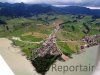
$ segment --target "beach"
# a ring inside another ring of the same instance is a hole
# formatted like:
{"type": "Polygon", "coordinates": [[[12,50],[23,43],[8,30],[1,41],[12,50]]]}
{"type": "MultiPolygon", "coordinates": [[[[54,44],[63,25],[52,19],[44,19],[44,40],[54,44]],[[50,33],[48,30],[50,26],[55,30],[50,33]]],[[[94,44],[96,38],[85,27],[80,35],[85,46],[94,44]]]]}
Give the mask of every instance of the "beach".
{"type": "Polygon", "coordinates": [[[26,57],[21,55],[20,48],[15,48],[10,44],[13,43],[9,40],[5,38],[0,38],[0,54],[9,66],[14,73],[16,75],[39,75],[35,70],[35,69],[32,65],[30,61],[26,59],[26,57]]]}

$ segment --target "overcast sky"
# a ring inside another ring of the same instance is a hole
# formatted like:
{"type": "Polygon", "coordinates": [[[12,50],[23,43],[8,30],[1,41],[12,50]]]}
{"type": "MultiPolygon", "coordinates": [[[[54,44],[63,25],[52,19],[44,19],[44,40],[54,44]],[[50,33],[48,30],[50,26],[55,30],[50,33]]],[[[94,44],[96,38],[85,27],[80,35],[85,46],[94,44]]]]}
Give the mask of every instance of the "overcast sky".
{"type": "Polygon", "coordinates": [[[35,4],[39,3],[43,3],[55,5],[64,5],[62,6],[67,5],[73,5],[78,6],[76,5],[80,6],[84,6],[91,7],[96,8],[94,7],[100,8],[100,0],[0,0],[0,2],[9,2],[14,3],[18,2],[31,3],[35,4]]]}

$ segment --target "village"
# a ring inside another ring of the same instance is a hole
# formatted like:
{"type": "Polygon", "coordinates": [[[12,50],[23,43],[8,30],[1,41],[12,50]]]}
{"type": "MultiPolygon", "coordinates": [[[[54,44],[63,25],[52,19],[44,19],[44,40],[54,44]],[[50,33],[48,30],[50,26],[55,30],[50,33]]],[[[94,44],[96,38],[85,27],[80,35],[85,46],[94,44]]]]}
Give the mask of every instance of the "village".
{"type": "Polygon", "coordinates": [[[42,42],[42,47],[36,49],[32,49],[32,53],[38,54],[35,58],[39,56],[39,57],[43,57],[47,54],[54,55],[58,56],[56,55],[61,55],[62,54],[57,46],[56,41],[57,37],[56,39],[56,34],[59,30],[60,28],[59,24],[54,23],[55,26],[53,31],[51,35],[50,33],[50,35],[47,39],[42,42]]]}
{"type": "Polygon", "coordinates": [[[81,46],[81,49],[83,49],[93,46],[98,45],[100,42],[97,41],[97,38],[99,40],[100,39],[100,35],[95,35],[91,36],[87,36],[81,40],[85,43],[87,44],[81,46]]]}
{"type": "MultiPolygon", "coordinates": [[[[56,34],[60,29],[60,23],[58,24],[54,23],[54,27],[55,26],[53,31],[51,35],[50,33],[50,36],[42,42],[42,47],[35,49],[33,49],[31,50],[33,54],[36,53],[34,54],[38,54],[37,55],[34,59],[39,56],[39,57],[43,57],[47,54],[54,55],[61,55],[61,56],[65,61],[70,58],[68,57],[62,53],[60,49],[59,49],[57,45],[57,40],[56,42],[57,39],[56,34]]],[[[79,41],[86,43],[84,45],[80,45],[79,49],[80,47],[80,50],[76,53],[79,54],[81,53],[85,51],[83,50],[86,48],[88,48],[92,46],[98,45],[100,43],[96,40],[99,39],[100,39],[100,35],[94,35],[92,36],[86,36],[81,40],[79,41]]]]}

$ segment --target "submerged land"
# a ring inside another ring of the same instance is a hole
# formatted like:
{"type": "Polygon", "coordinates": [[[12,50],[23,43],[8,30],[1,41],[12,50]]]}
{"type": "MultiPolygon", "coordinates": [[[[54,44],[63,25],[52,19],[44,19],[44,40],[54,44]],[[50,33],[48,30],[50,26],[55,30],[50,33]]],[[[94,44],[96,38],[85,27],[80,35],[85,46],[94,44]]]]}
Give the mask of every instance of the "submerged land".
{"type": "MultiPolygon", "coordinates": [[[[78,55],[84,52],[85,50],[85,48],[90,48],[88,47],[96,46],[100,44],[100,18],[97,17],[93,15],[86,14],[82,14],[60,13],[56,13],[47,11],[44,13],[36,10],[38,13],[34,13],[30,11],[30,12],[28,13],[32,15],[22,16],[26,13],[23,13],[23,15],[17,16],[19,14],[17,13],[11,15],[6,13],[3,14],[1,11],[7,10],[6,7],[6,5],[3,9],[1,5],[1,8],[0,13],[2,13],[2,15],[0,15],[0,37],[3,38],[7,38],[12,41],[12,46],[15,47],[19,47],[21,50],[21,55],[26,56],[26,57],[32,64],[35,68],[37,72],[43,75],[47,74],[46,73],[50,68],[52,64],[56,62],[56,60],[62,61],[66,61],[71,58],[73,58],[72,54],[76,54],[78,55]]],[[[8,10],[11,11],[11,9],[8,10]]],[[[13,11],[13,6],[12,9],[13,11]]],[[[8,49],[10,48],[9,46],[8,49]]],[[[35,12],[35,10],[33,11],[35,12]]]]}
{"type": "MultiPolygon", "coordinates": [[[[10,44],[13,42],[6,38],[0,38],[0,54],[4,59],[9,66],[11,68],[15,75],[23,75],[21,74],[28,75],[41,75],[37,73],[35,69],[35,67],[33,67],[30,61],[26,59],[26,57],[21,55],[22,53],[20,48],[18,47],[14,47],[10,44]]],[[[91,66],[94,66],[96,65],[97,56],[98,52],[98,46],[93,46],[95,47],[91,47],[84,50],[86,51],[78,55],[74,54],[76,55],[72,55],[73,57],[73,59],[69,59],[68,61],[64,61],[64,62],[57,60],[56,62],[52,64],[49,70],[46,74],[47,75],[52,75],[50,74],[54,75],[55,74],[62,75],[66,74],[73,75],[77,74],[80,75],[80,74],[82,75],[86,74],[84,75],[89,75],[93,72],[91,71],[87,71],[89,70],[81,72],[78,70],[78,72],[74,71],[73,72],[69,71],[65,71],[65,73],[62,72],[65,70],[61,69],[60,70],[57,68],[60,66],[66,66],[70,67],[71,66],[75,66],[80,65],[89,67],[89,63],[91,68],[91,66]],[[53,72],[52,69],[52,65],[55,64],[57,66],[56,69],[58,70],[53,69],[53,72]]]]}

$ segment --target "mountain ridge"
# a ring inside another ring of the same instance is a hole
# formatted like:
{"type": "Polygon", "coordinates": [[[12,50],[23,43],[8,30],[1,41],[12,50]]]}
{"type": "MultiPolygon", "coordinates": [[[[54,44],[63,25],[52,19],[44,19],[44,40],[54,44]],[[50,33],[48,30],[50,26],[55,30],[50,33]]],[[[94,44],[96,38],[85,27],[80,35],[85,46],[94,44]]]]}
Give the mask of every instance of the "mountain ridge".
{"type": "Polygon", "coordinates": [[[0,16],[9,16],[13,17],[11,16],[19,17],[24,16],[22,17],[27,17],[38,14],[47,13],[51,13],[51,12],[55,13],[64,14],[69,14],[67,13],[72,14],[78,14],[93,15],[99,17],[100,17],[100,10],[98,9],[91,9],[84,7],[77,6],[73,6],[59,7],[54,6],[47,4],[31,4],[17,3],[12,4],[10,3],[1,3],[0,1],[0,16]]]}

